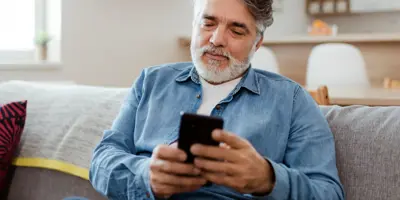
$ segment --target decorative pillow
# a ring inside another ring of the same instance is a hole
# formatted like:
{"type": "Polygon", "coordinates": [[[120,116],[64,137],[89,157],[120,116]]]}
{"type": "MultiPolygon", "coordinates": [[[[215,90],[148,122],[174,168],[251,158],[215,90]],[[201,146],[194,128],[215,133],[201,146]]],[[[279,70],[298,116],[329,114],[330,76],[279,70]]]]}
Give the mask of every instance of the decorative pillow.
{"type": "Polygon", "coordinates": [[[26,113],[27,101],[21,101],[19,102],[12,102],[4,105],[0,105],[0,189],[1,193],[6,192],[5,190],[7,190],[9,185],[9,173],[11,173],[10,167],[15,154],[20,142],[20,139],[25,125],[26,113]]]}

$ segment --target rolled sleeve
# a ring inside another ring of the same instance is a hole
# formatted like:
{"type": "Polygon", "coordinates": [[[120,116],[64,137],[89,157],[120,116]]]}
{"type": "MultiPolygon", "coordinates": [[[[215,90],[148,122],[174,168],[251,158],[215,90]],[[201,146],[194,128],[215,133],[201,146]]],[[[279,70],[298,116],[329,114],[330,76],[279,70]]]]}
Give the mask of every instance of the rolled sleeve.
{"type": "Polygon", "coordinates": [[[150,160],[147,160],[146,162],[139,171],[140,171],[141,176],[139,176],[137,180],[137,184],[135,184],[136,188],[136,192],[135,199],[146,199],[144,198],[151,199],[156,199],[152,191],[150,183],[150,176],[149,178],[150,173],[150,169],[149,164],[150,166],[150,160]]]}
{"type": "Polygon", "coordinates": [[[288,199],[290,190],[289,177],[289,175],[285,167],[267,158],[265,158],[271,165],[274,173],[275,175],[275,182],[273,190],[267,195],[265,196],[258,196],[250,195],[252,199],[257,200],[279,200],[288,199]]]}
{"type": "Polygon", "coordinates": [[[267,197],[270,199],[279,200],[284,199],[288,199],[288,195],[290,191],[289,179],[289,175],[286,169],[280,164],[268,159],[273,169],[275,176],[275,184],[273,189],[271,192],[267,197]]]}
{"type": "Polygon", "coordinates": [[[252,196],[253,199],[284,200],[292,199],[307,200],[311,199],[320,200],[340,200],[344,199],[344,194],[343,187],[340,182],[336,165],[334,139],[327,123],[315,102],[304,89],[298,88],[294,97],[294,101],[291,124],[291,128],[284,156],[282,163],[277,163],[270,159],[266,158],[270,163],[275,174],[275,184],[271,193],[263,197],[258,197],[252,196]]]}
{"type": "Polygon", "coordinates": [[[96,191],[111,199],[123,200],[144,199],[155,199],[151,191],[149,175],[150,162],[150,158],[146,156],[136,155],[137,153],[133,139],[135,132],[135,120],[137,108],[141,95],[142,82],[145,74],[143,72],[137,81],[136,81],[122,106],[118,115],[114,121],[110,130],[106,130],[101,141],[94,150],[89,175],[90,181],[96,191]]]}

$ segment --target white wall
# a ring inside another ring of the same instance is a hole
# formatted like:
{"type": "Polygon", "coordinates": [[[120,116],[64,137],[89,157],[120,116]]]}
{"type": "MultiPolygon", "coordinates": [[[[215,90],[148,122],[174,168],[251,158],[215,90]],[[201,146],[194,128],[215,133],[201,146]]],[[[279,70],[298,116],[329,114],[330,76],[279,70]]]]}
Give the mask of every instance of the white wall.
{"type": "MultiPolygon", "coordinates": [[[[178,36],[189,36],[191,32],[192,9],[190,0],[64,0],[62,4],[62,41],[61,56],[64,67],[60,70],[20,71],[0,71],[0,80],[9,79],[40,80],[72,80],[78,83],[96,85],[123,86],[130,86],[133,81],[144,67],[170,62],[184,61],[185,53],[178,45],[177,40],[178,36]]],[[[270,37],[305,34],[309,19],[304,12],[304,1],[296,0],[283,0],[283,10],[275,13],[275,22],[266,33],[266,37],[270,37]]],[[[355,27],[346,21],[351,17],[341,19],[343,23],[342,30],[354,31],[374,28],[378,30],[380,26],[372,26],[368,23],[360,23],[365,20],[372,21],[374,16],[365,18],[361,17],[355,19],[355,27]]],[[[390,30],[392,26],[385,26],[381,30],[390,30]]],[[[399,15],[394,15],[393,20],[399,15]]],[[[382,16],[381,21],[386,21],[382,16]]]]}
{"type": "Polygon", "coordinates": [[[191,18],[191,3],[187,0],[148,0],[144,1],[134,0],[69,0],[64,2],[63,31],[63,57],[66,67],[67,76],[79,82],[90,84],[121,85],[130,85],[143,67],[181,60],[178,43],[176,38],[180,35],[190,34],[191,18]]]}
{"type": "Polygon", "coordinates": [[[369,13],[355,14],[350,16],[346,16],[326,17],[322,19],[332,24],[337,24],[339,27],[339,34],[342,33],[400,33],[400,12],[382,12],[380,13],[369,13]]]}
{"type": "Polygon", "coordinates": [[[31,71],[27,72],[17,71],[0,71],[0,79],[43,79],[52,80],[56,79],[73,80],[79,83],[100,85],[129,86],[143,67],[169,62],[182,61],[182,54],[177,42],[177,37],[183,35],[190,35],[191,21],[191,2],[187,0],[148,0],[144,1],[134,0],[69,0],[62,2],[62,54],[63,69],[59,71],[31,71]]]}
{"type": "Polygon", "coordinates": [[[305,0],[282,0],[283,5],[282,10],[276,10],[274,14],[274,24],[265,32],[265,37],[278,37],[288,35],[303,35],[307,33],[307,27],[310,22],[309,18],[305,12],[305,0]]]}
{"type": "MultiPolygon", "coordinates": [[[[44,71],[1,71],[0,79],[17,79],[34,80],[38,79],[55,80],[59,79],[70,80],[85,84],[119,86],[129,86],[143,67],[165,63],[183,61],[186,53],[178,45],[177,40],[178,36],[189,36],[191,32],[192,8],[190,0],[148,0],[144,1],[134,0],[68,0],[62,2],[62,46],[61,55],[64,66],[62,70],[44,71]]],[[[266,34],[267,37],[285,34],[301,34],[304,29],[302,22],[307,20],[299,7],[305,7],[303,2],[296,0],[285,0],[283,13],[276,13],[276,22],[266,34]],[[293,18],[300,19],[300,23],[292,24],[293,18]]]]}

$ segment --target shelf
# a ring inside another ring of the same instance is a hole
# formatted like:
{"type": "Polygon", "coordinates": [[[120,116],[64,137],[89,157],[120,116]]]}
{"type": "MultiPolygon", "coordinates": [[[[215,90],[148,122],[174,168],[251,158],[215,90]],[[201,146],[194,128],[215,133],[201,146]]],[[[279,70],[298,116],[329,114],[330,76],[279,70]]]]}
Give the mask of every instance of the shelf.
{"type": "MultiPolygon", "coordinates": [[[[263,45],[289,44],[312,44],[332,42],[353,43],[368,43],[391,42],[400,42],[400,33],[394,33],[392,34],[341,34],[337,36],[306,36],[308,35],[300,36],[290,36],[275,38],[268,38],[264,40],[263,45]]],[[[190,47],[190,37],[180,37],[179,40],[179,45],[182,47],[190,47]]]]}
{"type": "Polygon", "coordinates": [[[319,16],[338,16],[349,15],[351,12],[351,5],[350,0],[307,0],[306,3],[306,13],[310,15],[310,16],[314,16],[318,17],[319,16]]]}

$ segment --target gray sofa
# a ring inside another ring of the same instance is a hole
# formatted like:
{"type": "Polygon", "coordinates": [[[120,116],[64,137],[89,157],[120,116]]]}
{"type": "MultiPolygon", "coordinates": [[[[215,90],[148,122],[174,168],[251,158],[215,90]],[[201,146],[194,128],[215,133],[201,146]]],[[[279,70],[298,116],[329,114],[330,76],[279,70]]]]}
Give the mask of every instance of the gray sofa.
{"type": "MultiPolygon", "coordinates": [[[[400,107],[376,107],[354,106],[345,107],[333,106],[322,106],[321,110],[326,117],[331,127],[336,141],[337,163],[341,180],[345,187],[346,199],[355,200],[381,199],[390,200],[400,199],[400,107]]],[[[33,132],[51,133],[55,126],[63,127],[62,129],[65,133],[83,135],[94,134],[96,139],[81,151],[84,159],[83,165],[87,167],[90,157],[90,150],[101,137],[102,130],[108,128],[118,111],[120,103],[129,89],[79,86],[51,86],[43,84],[31,84],[19,81],[0,83],[0,104],[24,98],[28,100],[28,111],[27,126],[24,132],[22,146],[30,144],[28,140],[35,140],[33,132]],[[53,126],[42,124],[41,115],[56,119],[53,126]],[[46,102],[49,106],[43,106],[41,102],[46,102]]],[[[43,168],[17,166],[9,191],[8,200],[55,200],[70,196],[83,196],[92,200],[105,199],[93,190],[89,182],[85,179],[55,170],[43,168]]]]}
{"type": "Polygon", "coordinates": [[[374,107],[356,106],[344,107],[333,106],[321,108],[329,123],[335,138],[337,157],[337,165],[340,177],[345,189],[346,195],[346,199],[353,200],[369,200],[378,199],[391,200],[400,199],[400,107],[374,107]]]}

